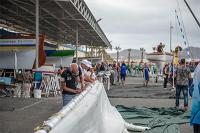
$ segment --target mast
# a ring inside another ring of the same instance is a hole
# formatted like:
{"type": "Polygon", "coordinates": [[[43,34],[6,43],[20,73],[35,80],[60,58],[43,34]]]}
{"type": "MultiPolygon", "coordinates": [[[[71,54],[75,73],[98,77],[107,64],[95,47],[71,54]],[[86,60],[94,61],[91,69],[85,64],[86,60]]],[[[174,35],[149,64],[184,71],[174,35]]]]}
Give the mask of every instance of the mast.
{"type": "Polygon", "coordinates": [[[184,0],[184,1],[186,5],[190,11],[196,22],[200,29],[200,24],[198,20],[190,7],[186,0],[184,0]]]}

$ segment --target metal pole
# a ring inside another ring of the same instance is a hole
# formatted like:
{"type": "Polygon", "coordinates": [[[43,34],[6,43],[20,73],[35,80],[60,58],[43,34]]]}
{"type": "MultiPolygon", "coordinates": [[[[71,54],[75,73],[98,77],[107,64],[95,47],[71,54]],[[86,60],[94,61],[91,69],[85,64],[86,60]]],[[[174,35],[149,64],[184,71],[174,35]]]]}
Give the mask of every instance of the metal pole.
{"type": "Polygon", "coordinates": [[[17,55],[15,50],[14,52],[14,64],[15,72],[17,69],[17,55]]]}
{"type": "Polygon", "coordinates": [[[87,54],[88,50],[88,46],[86,44],[86,58],[88,55],[87,54]]]}
{"type": "Polygon", "coordinates": [[[14,77],[16,77],[17,67],[17,54],[15,50],[14,53],[14,70],[15,68],[14,73],[14,77]]]}
{"type": "Polygon", "coordinates": [[[36,70],[39,66],[39,0],[36,0],[36,6],[35,4],[36,8],[36,15],[35,13],[36,21],[36,70]]]}
{"type": "Polygon", "coordinates": [[[186,5],[190,11],[196,22],[200,29],[200,24],[198,20],[190,7],[186,0],[184,0],[184,1],[186,5]]]}
{"type": "Polygon", "coordinates": [[[172,23],[170,21],[170,52],[172,52],[172,23]]]}
{"type": "Polygon", "coordinates": [[[174,64],[175,56],[175,52],[173,52],[173,64],[172,62],[173,66],[172,70],[173,68],[173,89],[175,89],[175,62],[174,64]]]}
{"type": "Polygon", "coordinates": [[[78,40],[79,42],[78,34],[79,36],[78,27],[77,25],[76,30],[76,63],[78,63],[78,42],[79,44],[78,40]]]}
{"type": "Polygon", "coordinates": [[[93,42],[91,40],[91,60],[92,62],[93,52],[93,48],[92,45],[93,47],[93,42]]]}
{"type": "Polygon", "coordinates": [[[63,66],[63,60],[61,56],[60,61],[61,66],[63,66]]]}

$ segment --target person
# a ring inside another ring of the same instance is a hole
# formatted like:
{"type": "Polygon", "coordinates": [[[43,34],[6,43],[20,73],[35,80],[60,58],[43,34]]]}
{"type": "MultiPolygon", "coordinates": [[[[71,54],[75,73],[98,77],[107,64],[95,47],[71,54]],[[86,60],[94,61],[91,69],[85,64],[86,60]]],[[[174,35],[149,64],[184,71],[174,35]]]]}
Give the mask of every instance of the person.
{"type": "Polygon", "coordinates": [[[149,78],[149,69],[147,63],[144,64],[143,72],[144,82],[144,86],[148,87],[146,86],[148,86],[149,78]]]}
{"type": "Polygon", "coordinates": [[[82,72],[83,80],[84,81],[87,83],[93,83],[93,80],[91,79],[89,74],[88,73],[89,69],[92,68],[91,62],[90,62],[87,60],[82,60],[80,66],[82,72]]]}
{"type": "Polygon", "coordinates": [[[96,74],[97,76],[100,71],[101,64],[99,62],[96,66],[96,74]]]}
{"type": "Polygon", "coordinates": [[[95,73],[93,68],[90,68],[89,71],[91,73],[89,73],[92,80],[95,81],[97,80],[97,77],[95,73]]]}
{"type": "Polygon", "coordinates": [[[127,67],[124,61],[123,61],[120,68],[120,73],[122,85],[125,86],[125,82],[126,78],[127,67]]]}
{"type": "Polygon", "coordinates": [[[193,82],[194,86],[194,88],[192,98],[192,104],[191,115],[190,122],[192,126],[193,124],[194,133],[200,133],[200,63],[199,63],[194,72],[193,82]]]}
{"type": "Polygon", "coordinates": [[[102,62],[100,67],[100,71],[106,71],[105,65],[104,62],[102,62]]]}
{"type": "Polygon", "coordinates": [[[117,68],[117,81],[119,84],[120,74],[120,63],[118,61],[116,68],[117,66],[116,70],[117,68]]]}
{"type": "Polygon", "coordinates": [[[114,61],[112,66],[114,71],[114,83],[115,85],[118,79],[118,73],[117,68],[118,70],[116,61],[114,61]]]}
{"type": "Polygon", "coordinates": [[[163,85],[164,88],[167,88],[168,79],[169,73],[169,65],[167,64],[166,63],[163,69],[164,82],[163,85]]]}
{"type": "Polygon", "coordinates": [[[93,64],[89,61],[88,60],[86,66],[88,67],[87,72],[85,76],[89,77],[88,78],[87,82],[91,83],[95,83],[94,82],[96,78],[96,76],[93,69],[92,65],[93,64]]]}
{"type": "Polygon", "coordinates": [[[151,75],[153,80],[153,82],[157,82],[156,77],[157,75],[156,68],[155,64],[151,64],[150,71],[151,71],[151,75]]]}
{"type": "Polygon", "coordinates": [[[173,87],[173,77],[174,73],[172,72],[174,72],[173,68],[173,64],[172,62],[169,66],[169,73],[168,77],[168,81],[173,87]]]}
{"type": "Polygon", "coordinates": [[[64,85],[62,85],[62,94],[63,102],[63,106],[67,105],[76,95],[77,94],[81,93],[84,89],[83,88],[79,89],[77,87],[77,78],[82,78],[82,73],[80,68],[76,63],[72,63],[69,68],[68,66],[66,69],[66,71],[65,69],[61,75],[64,79],[64,85]]]}
{"type": "Polygon", "coordinates": [[[64,69],[61,65],[57,72],[58,75],[61,75],[63,73],[64,69]]]}
{"type": "Polygon", "coordinates": [[[109,64],[110,74],[110,81],[111,85],[114,85],[115,76],[115,72],[114,69],[113,64],[109,64]]]}
{"type": "Polygon", "coordinates": [[[179,100],[181,91],[183,92],[184,100],[184,109],[187,110],[188,106],[188,88],[189,80],[191,77],[190,69],[187,66],[186,68],[185,59],[181,59],[180,64],[177,68],[176,73],[176,102],[175,102],[177,109],[179,106],[179,100]]]}

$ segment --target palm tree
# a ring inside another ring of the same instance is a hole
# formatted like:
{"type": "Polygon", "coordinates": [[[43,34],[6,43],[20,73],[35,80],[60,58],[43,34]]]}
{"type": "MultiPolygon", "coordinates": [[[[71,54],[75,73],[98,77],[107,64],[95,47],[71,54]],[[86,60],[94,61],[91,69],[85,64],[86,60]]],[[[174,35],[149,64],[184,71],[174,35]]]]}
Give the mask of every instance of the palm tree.
{"type": "Polygon", "coordinates": [[[141,63],[143,63],[144,53],[145,49],[144,48],[140,48],[141,54],[141,63]]]}
{"type": "Polygon", "coordinates": [[[117,64],[119,61],[119,52],[121,49],[118,45],[117,47],[115,47],[116,52],[117,50],[117,64]]]}
{"type": "Polygon", "coordinates": [[[128,65],[130,65],[130,57],[131,49],[128,49],[128,65]]]}

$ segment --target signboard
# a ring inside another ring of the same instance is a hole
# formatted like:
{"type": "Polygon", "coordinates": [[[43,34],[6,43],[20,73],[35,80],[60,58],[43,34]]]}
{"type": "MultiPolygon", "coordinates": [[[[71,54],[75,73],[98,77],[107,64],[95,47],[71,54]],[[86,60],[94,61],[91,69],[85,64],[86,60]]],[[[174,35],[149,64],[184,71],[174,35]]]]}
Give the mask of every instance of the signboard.
{"type": "Polygon", "coordinates": [[[0,46],[35,46],[36,43],[36,39],[0,39],[0,46]]]}

